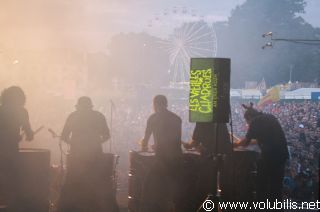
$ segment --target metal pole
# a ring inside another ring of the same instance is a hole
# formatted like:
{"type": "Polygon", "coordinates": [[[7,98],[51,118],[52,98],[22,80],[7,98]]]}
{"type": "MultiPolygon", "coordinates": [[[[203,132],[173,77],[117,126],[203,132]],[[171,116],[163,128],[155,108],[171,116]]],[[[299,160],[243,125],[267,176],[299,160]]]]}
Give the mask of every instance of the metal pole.
{"type": "Polygon", "coordinates": [[[112,150],[113,132],[112,124],[113,118],[113,103],[111,99],[110,102],[111,106],[110,111],[110,138],[109,149],[110,154],[112,150]]]}
{"type": "Polygon", "coordinates": [[[292,82],[292,69],[290,69],[290,77],[289,81],[292,82]]]}

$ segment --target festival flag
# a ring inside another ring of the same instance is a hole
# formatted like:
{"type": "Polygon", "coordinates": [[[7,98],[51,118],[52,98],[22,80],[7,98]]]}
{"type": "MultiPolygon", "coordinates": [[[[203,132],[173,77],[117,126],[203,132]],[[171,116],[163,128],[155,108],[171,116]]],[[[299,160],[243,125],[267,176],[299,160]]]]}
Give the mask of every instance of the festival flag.
{"type": "Polygon", "coordinates": [[[266,105],[274,102],[278,102],[280,99],[280,90],[279,86],[275,86],[268,90],[268,91],[266,95],[262,97],[258,103],[258,107],[262,107],[266,105]]]}

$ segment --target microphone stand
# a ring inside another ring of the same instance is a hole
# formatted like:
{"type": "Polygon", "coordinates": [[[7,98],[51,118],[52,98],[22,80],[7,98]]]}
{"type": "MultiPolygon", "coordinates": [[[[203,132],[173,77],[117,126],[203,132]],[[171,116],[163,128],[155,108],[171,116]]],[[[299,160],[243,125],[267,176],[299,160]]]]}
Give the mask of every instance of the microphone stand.
{"type": "MultiPolygon", "coordinates": [[[[215,206],[212,210],[212,211],[217,212],[222,211],[216,206],[219,206],[218,203],[221,199],[220,181],[220,173],[223,166],[223,154],[219,154],[218,150],[219,146],[218,144],[219,134],[219,124],[221,123],[215,123],[215,149],[214,151],[209,158],[214,161],[215,161],[216,165],[216,167],[212,167],[213,169],[216,168],[217,171],[214,173],[216,177],[216,188],[214,184],[212,190],[215,190],[215,194],[213,194],[209,193],[206,198],[205,201],[209,200],[213,202],[215,206]]],[[[204,210],[203,205],[202,203],[196,212],[200,212],[204,210]]]]}
{"type": "MultiPolygon", "coordinates": [[[[215,173],[216,177],[216,188],[214,184],[213,186],[213,190],[215,190],[215,194],[208,194],[206,199],[204,200],[213,200],[213,202],[215,206],[212,211],[217,212],[218,212],[222,211],[218,204],[221,200],[221,191],[220,186],[221,182],[220,177],[221,179],[221,172],[224,166],[224,163],[223,165],[225,159],[226,153],[219,153],[218,149],[219,147],[219,126],[221,124],[227,124],[225,123],[216,122],[215,125],[215,149],[210,158],[214,161],[216,161],[216,164],[217,172],[215,173]]],[[[232,116],[231,113],[231,105],[229,102],[229,117],[231,120],[230,124],[231,126],[231,132],[233,136],[232,116]]],[[[233,162],[233,138],[231,138],[232,142],[232,147],[231,158],[233,162]]],[[[203,210],[203,204],[200,204],[202,205],[198,208],[197,212],[199,212],[203,210]]],[[[233,171],[233,176],[234,174],[234,170],[233,171]]],[[[235,191],[231,192],[234,193],[234,192],[235,191]]],[[[234,165],[233,168],[234,169],[234,165]]]]}
{"type": "Polygon", "coordinates": [[[114,104],[112,100],[110,100],[110,137],[109,150],[110,154],[112,151],[113,135],[113,110],[114,104]]]}

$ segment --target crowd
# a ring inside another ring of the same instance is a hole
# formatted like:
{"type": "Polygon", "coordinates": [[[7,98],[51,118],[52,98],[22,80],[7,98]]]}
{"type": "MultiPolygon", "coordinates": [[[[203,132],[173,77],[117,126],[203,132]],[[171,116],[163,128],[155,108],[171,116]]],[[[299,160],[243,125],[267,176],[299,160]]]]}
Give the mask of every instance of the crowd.
{"type": "Polygon", "coordinates": [[[300,200],[313,200],[318,199],[319,185],[319,159],[320,137],[320,118],[319,114],[320,106],[319,102],[305,101],[300,102],[282,102],[270,105],[264,109],[264,110],[277,116],[286,134],[288,142],[290,157],[287,167],[285,179],[285,195],[300,200]]]}

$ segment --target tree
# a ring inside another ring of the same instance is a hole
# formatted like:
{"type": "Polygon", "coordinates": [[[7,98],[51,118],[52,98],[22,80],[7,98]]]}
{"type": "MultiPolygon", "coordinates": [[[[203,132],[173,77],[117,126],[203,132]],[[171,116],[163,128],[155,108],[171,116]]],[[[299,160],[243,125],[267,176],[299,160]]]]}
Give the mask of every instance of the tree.
{"type": "Polygon", "coordinates": [[[106,70],[111,76],[116,78],[120,81],[126,82],[130,84],[143,84],[164,85],[169,83],[169,76],[168,72],[169,62],[167,53],[159,47],[160,39],[144,33],[133,33],[125,34],[121,33],[113,37],[108,47],[109,52],[108,57],[110,62],[108,70],[106,70]]]}
{"type": "Polygon", "coordinates": [[[227,23],[218,23],[217,29],[219,44],[219,55],[232,58],[232,85],[238,87],[243,86],[244,81],[251,80],[260,80],[264,77],[270,85],[288,81],[289,80],[290,66],[293,65],[293,74],[294,80],[305,81],[312,81],[318,74],[320,67],[320,63],[319,46],[314,46],[281,42],[275,43],[274,49],[262,50],[261,48],[268,40],[260,35],[266,32],[272,31],[276,37],[287,38],[294,38],[315,39],[319,38],[319,30],[315,29],[302,18],[298,15],[304,12],[304,8],[306,4],[304,0],[247,0],[243,5],[236,7],[232,12],[232,14],[227,23]]]}

